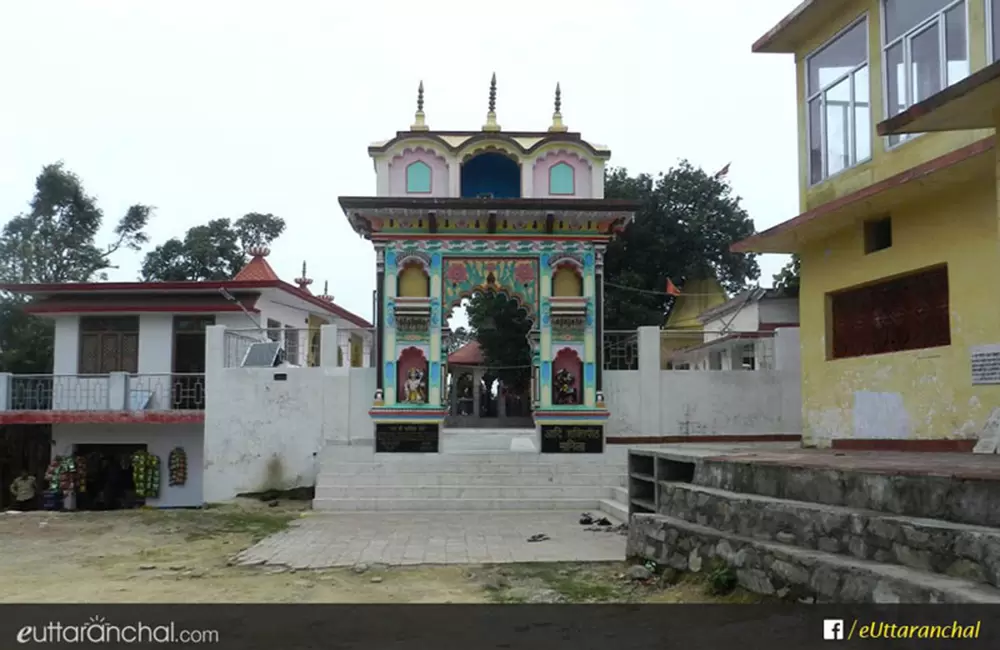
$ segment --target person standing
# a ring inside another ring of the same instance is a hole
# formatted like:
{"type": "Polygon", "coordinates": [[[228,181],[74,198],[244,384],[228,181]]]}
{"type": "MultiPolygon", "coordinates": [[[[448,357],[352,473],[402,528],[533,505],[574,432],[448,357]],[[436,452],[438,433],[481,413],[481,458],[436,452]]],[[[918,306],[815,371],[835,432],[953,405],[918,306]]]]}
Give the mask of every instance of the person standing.
{"type": "Polygon", "coordinates": [[[34,506],[36,493],[36,479],[27,470],[23,470],[19,477],[14,480],[10,487],[10,492],[14,499],[14,509],[21,511],[33,510],[34,506]]]}

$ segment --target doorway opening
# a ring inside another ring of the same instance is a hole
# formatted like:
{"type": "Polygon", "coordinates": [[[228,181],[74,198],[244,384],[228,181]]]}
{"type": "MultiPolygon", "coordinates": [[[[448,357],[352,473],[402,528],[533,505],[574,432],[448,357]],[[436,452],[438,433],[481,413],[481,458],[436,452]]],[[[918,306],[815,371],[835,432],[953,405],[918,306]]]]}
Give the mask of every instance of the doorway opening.
{"type": "Polygon", "coordinates": [[[532,327],[527,312],[516,298],[510,298],[503,292],[477,292],[454,307],[448,321],[450,332],[445,344],[448,355],[447,391],[449,410],[446,426],[453,428],[532,428],[532,352],[528,337],[532,327]]]}
{"type": "Polygon", "coordinates": [[[206,369],[205,347],[207,327],[215,324],[215,316],[175,316],[173,323],[173,348],[171,394],[171,410],[203,410],[205,406],[204,374],[206,369]]]}
{"type": "Polygon", "coordinates": [[[75,455],[84,458],[86,462],[85,489],[78,494],[76,506],[77,510],[118,510],[138,508],[145,504],[145,499],[136,495],[132,464],[133,453],[147,450],[146,444],[81,444],[75,446],[75,455]]]}

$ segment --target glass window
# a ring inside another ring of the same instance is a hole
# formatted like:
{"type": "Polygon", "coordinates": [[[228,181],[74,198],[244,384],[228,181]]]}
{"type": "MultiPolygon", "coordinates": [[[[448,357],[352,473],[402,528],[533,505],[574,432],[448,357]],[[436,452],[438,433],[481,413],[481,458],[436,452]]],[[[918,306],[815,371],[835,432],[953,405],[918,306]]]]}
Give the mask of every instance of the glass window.
{"type": "Polygon", "coordinates": [[[406,171],[406,185],[408,193],[427,193],[431,192],[431,167],[422,161],[416,161],[407,166],[406,171]]]}
{"type": "MultiPolygon", "coordinates": [[[[967,0],[883,0],[884,32],[884,58],[886,74],[886,117],[891,117],[924,100],[969,75],[967,0]]],[[[891,145],[911,136],[893,136],[888,139],[891,145]]]]}
{"type": "Polygon", "coordinates": [[[574,170],[572,166],[564,162],[560,162],[549,168],[549,194],[553,194],[570,195],[574,194],[574,170]]]}
{"type": "Polygon", "coordinates": [[[813,184],[869,158],[871,153],[871,114],[869,102],[870,93],[868,68],[867,19],[863,19],[842,33],[807,59],[807,69],[809,157],[809,180],[813,184]]]}

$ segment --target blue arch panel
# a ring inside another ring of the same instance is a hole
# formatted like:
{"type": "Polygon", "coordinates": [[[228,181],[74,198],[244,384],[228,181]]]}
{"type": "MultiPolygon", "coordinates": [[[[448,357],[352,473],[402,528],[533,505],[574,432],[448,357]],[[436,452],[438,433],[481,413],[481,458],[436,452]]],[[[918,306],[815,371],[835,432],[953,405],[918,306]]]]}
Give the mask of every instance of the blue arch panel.
{"type": "Polygon", "coordinates": [[[549,193],[555,195],[572,195],[575,193],[574,170],[572,166],[564,162],[553,165],[549,168],[549,193]]]}
{"type": "Polygon", "coordinates": [[[431,167],[422,161],[416,161],[407,166],[406,171],[406,184],[408,193],[427,193],[431,192],[431,167]]]}
{"type": "Polygon", "coordinates": [[[465,198],[475,198],[485,196],[496,198],[521,198],[521,171],[518,163],[504,155],[492,152],[479,154],[462,165],[461,174],[461,196],[465,198]]]}

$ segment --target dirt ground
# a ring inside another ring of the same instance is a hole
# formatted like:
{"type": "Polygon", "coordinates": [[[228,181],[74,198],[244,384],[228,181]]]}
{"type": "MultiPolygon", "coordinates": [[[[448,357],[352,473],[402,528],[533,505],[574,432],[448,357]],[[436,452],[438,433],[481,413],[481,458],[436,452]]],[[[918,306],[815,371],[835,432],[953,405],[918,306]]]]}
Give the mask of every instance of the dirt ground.
{"type": "Polygon", "coordinates": [[[707,596],[705,581],[686,579],[669,586],[655,579],[640,581],[629,579],[625,564],[548,564],[481,566],[364,567],[311,571],[231,566],[228,559],[270,533],[277,532],[302,513],[303,505],[292,502],[274,507],[248,499],[237,504],[196,511],[145,510],[103,513],[0,513],[0,603],[202,603],[206,602],[253,603],[453,603],[508,602],[756,602],[756,597],[737,591],[723,597],[707,596]]]}

